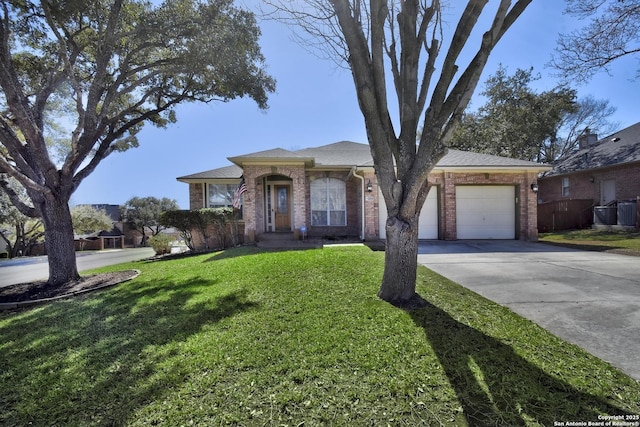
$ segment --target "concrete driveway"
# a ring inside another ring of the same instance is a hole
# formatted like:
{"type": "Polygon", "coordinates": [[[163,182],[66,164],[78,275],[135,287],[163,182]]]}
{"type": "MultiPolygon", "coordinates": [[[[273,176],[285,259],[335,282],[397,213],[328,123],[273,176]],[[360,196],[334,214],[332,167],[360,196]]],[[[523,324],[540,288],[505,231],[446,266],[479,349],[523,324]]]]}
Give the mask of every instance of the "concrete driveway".
{"type": "Polygon", "coordinates": [[[640,257],[574,250],[538,243],[515,241],[430,241],[420,243],[418,259],[419,263],[491,300],[508,307],[513,311],[533,321],[566,341],[573,343],[617,367],[635,379],[640,379],[640,257]]]}

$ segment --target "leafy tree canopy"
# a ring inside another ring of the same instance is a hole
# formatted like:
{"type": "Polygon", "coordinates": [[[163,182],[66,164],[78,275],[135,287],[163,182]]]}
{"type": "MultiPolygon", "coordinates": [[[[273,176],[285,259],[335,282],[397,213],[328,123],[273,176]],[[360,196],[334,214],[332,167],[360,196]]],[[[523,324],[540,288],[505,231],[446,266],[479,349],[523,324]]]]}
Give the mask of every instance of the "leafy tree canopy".
{"type": "Polygon", "coordinates": [[[162,213],[168,211],[177,210],[178,206],[176,201],[172,199],[166,198],[159,199],[154,197],[133,197],[124,204],[122,211],[123,220],[133,229],[139,232],[145,241],[147,232],[156,235],[161,231],[166,228],[159,220],[162,213]]]}
{"type": "MultiPolygon", "coordinates": [[[[8,256],[11,258],[21,255],[29,255],[34,244],[41,243],[44,235],[42,220],[31,218],[21,213],[12,203],[6,191],[0,189],[0,238],[6,245],[8,256]]],[[[25,191],[13,180],[7,180],[6,184],[11,191],[24,203],[28,204],[28,198],[25,191]]]]}
{"type": "Polygon", "coordinates": [[[113,221],[103,209],[98,209],[90,205],[78,205],[70,209],[73,224],[74,232],[79,235],[88,234],[104,231],[110,231],[113,227],[113,221]]]}
{"type": "Polygon", "coordinates": [[[578,101],[576,91],[565,86],[559,86],[549,91],[537,92],[531,88],[531,83],[538,79],[533,73],[533,69],[525,70],[519,69],[510,77],[505,68],[500,67],[496,73],[488,78],[482,93],[487,99],[486,103],[474,112],[466,112],[462,118],[462,125],[454,132],[450,147],[540,162],[551,163],[576,149],[578,139],[585,128],[597,129],[602,133],[611,132],[616,125],[609,123],[607,119],[616,110],[608,102],[587,97],[578,101]]]}

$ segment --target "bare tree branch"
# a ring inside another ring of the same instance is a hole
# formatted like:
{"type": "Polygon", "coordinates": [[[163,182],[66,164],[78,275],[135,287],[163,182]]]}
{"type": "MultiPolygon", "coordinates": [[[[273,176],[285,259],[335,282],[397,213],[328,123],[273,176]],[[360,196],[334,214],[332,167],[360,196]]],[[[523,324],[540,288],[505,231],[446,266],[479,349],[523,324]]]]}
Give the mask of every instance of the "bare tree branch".
{"type": "Polygon", "coordinates": [[[415,275],[418,217],[429,190],[428,174],[446,151],[445,142],[471,97],[490,53],[503,35],[532,0],[519,0],[514,5],[508,0],[499,0],[491,26],[484,34],[478,51],[459,74],[458,69],[463,49],[467,46],[475,27],[489,0],[469,0],[461,12],[456,29],[448,42],[449,49],[440,65],[436,59],[442,46],[442,6],[440,1],[414,0],[395,1],[371,0],[364,16],[363,0],[296,1],[272,0],[270,4],[288,17],[289,21],[335,50],[345,50],[340,58],[347,60],[353,78],[357,99],[364,119],[379,186],[387,206],[385,269],[379,297],[406,307],[415,299],[415,275]],[[391,116],[390,98],[387,91],[390,86],[395,90],[398,116],[395,123],[391,116]],[[423,125],[420,143],[416,151],[417,128],[421,120],[423,125]],[[431,85],[438,64],[441,70],[432,92],[431,85]]]}
{"type": "MultiPolygon", "coordinates": [[[[592,18],[587,25],[580,29],[560,36],[550,65],[556,69],[561,77],[584,83],[600,71],[610,73],[612,64],[621,58],[629,56],[633,57],[640,53],[640,2],[636,1],[602,0],[568,0],[566,13],[582,19],[592,18]]],[[[636,72],[640,76],[640,68],[636,72]]]]}

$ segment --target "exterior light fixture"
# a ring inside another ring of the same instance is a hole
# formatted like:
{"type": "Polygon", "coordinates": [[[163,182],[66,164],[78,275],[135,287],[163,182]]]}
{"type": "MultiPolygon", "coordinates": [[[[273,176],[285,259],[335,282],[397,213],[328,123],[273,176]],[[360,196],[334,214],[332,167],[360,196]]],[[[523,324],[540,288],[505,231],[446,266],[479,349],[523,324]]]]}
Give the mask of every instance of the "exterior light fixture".
{"type": "Polygon", "coordinates": [[[367,192],[371,192],[373,191],[373,187],[371,182],[372,181],[368,180],[366,190],[367,188],[367,192]]]}
{"type": "Polygon", "coordinates": [[[530,187],[531,187],[531,190],[535,193],[539,192],[538,191],[538,184],[536,183],[532,183],[530,187]]]}

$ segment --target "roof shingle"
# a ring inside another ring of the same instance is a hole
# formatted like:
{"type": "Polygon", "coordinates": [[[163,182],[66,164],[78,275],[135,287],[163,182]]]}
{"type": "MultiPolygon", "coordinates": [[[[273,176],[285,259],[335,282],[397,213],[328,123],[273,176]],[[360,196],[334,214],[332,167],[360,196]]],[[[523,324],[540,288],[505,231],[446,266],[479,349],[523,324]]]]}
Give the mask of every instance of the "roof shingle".
{"type": "Polygon", "coordinates": [[[640,161],[640,122],[608,136],[598,141],[594,144],[586,148],[581,149],[558,161],[555,165],[552,170],[545,174],[545,176],[561,175],[579,171],[602,168],[607,167],[640,161]]]}
{"type": "Polygon", "coordinates": [[[236,165],[231,165],[223,167],[193,174],[180,177],[177,178],[177,180],[187,180],[210,179],[240,179],[243,173],[243,169],[236,165]]]}

